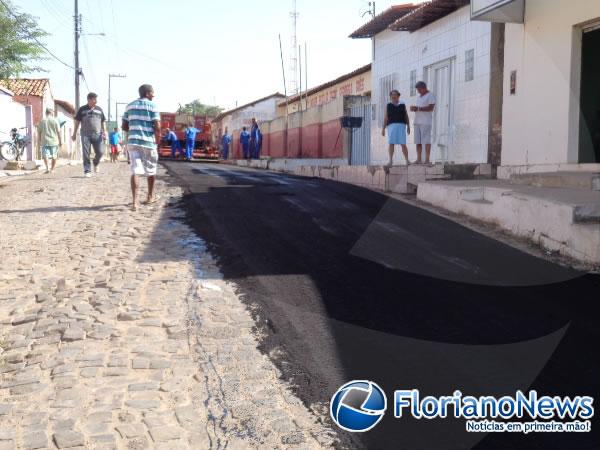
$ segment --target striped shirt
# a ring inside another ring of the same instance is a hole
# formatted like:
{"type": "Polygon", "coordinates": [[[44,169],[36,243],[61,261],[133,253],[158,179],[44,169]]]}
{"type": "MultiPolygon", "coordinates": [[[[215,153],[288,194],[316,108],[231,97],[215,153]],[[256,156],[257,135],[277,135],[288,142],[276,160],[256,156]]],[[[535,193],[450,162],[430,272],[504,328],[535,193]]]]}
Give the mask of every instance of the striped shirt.
{"type": "Polygon", "coordinates": [[[123,121],[127,122],[129,126],[128,137],[127,143],[151,149],[156,149],[154,122],[160,122],[160,115],[154,102],[145,98],[141,98],[134,101],[128,105],[123,116],[123,121]]]}

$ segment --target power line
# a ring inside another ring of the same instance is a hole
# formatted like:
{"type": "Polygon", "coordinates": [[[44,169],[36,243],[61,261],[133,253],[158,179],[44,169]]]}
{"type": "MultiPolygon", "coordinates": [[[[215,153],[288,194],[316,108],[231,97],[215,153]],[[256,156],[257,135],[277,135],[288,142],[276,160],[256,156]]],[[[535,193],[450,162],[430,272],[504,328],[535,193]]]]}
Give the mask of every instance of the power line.
{"type": "MultiPolygon", "coordinates": [[[[27,33],[28,37],[33,40],[43,49],[51,56],[56,60],[65,66],[71,69],[75,69],[74,67],[67,63],[57,56],[52,52],[40,41],[27,30],[25,28],[21,28],[23,32],[27,33]]],[[[0,4],[2,4],[6,10],[15,20],[19,19],[17,15],[14,14],[4,0],[0,0],[0,4]]]]}

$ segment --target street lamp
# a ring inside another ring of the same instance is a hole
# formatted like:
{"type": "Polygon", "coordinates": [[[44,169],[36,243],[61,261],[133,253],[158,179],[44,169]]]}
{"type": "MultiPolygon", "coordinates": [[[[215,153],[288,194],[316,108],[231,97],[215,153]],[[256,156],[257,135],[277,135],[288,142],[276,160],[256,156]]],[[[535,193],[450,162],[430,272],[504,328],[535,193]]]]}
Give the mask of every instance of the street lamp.
{"type": "Polygon", "coordinates": [[[126,78],[126,74],[109,74],[108,98],[108,121],[110,124],[111,120],[111,79],[114,78],[126,78]]]}

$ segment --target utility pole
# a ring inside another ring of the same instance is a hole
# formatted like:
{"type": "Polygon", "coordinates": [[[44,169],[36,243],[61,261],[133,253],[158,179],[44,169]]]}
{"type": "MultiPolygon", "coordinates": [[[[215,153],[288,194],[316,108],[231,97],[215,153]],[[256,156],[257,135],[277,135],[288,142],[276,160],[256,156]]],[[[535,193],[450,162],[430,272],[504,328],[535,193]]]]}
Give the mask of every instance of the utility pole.
{"type": "Polygon", "coordinates": [[[111,79],[114,78],[124,78],[127,76],[124,74],[109,74],[108,93],[108,121],[110,124],[111,120],[111,79]]]}
{"type": "Polygon", "coordinates": [[[290,95],[294,95],[298,93],[298,58],[297,27],[297,23],[299,15],[297,8],[297,0],[292,0],[292,10],[290,14],[292,21],[292,31],[290,55],[290,65],[289,69],[291,76],[289,81],[290,95]]]}
{"type": "Polygon", "coordinates": [[[119,105],[123,105],[126,106],[129,104],[125,102],[116,102],[115,105],[115,120],[117,123],[117,127],[119,127],[119,118],[118,109],[119,105]]]}
{"type": "Polygon", "coordinates": [[[79,41],[81,33],[81,17],[79,13],[78,0],[74,0],[74,33],[75,45],[74,49],[75,67],[75,106],[77,111],[80,106],[80,81],[81,71],[79,59],[79,41]]]}

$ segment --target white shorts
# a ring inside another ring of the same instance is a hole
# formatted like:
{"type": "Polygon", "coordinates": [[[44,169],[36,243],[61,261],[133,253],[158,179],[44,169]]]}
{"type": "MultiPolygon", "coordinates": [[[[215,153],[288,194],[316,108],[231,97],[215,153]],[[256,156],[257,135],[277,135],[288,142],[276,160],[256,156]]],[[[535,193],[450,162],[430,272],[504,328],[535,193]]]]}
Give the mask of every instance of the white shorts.
{"type": "Polygon", "coordinates": [[[432,144],[431,134],[432,132],[432,125],[418,125],[414,124],[414,140],[415,144],[427,145],[432,144]]]}
{"type": "Polygon", "coordinates": [[[128,144],[127,149],[129,155],[130,167],[132,175],[144,176],[148,177],[156,175],[158,162],[158,152],[156,149],[152,149],[136,145],[128,144]]]}

